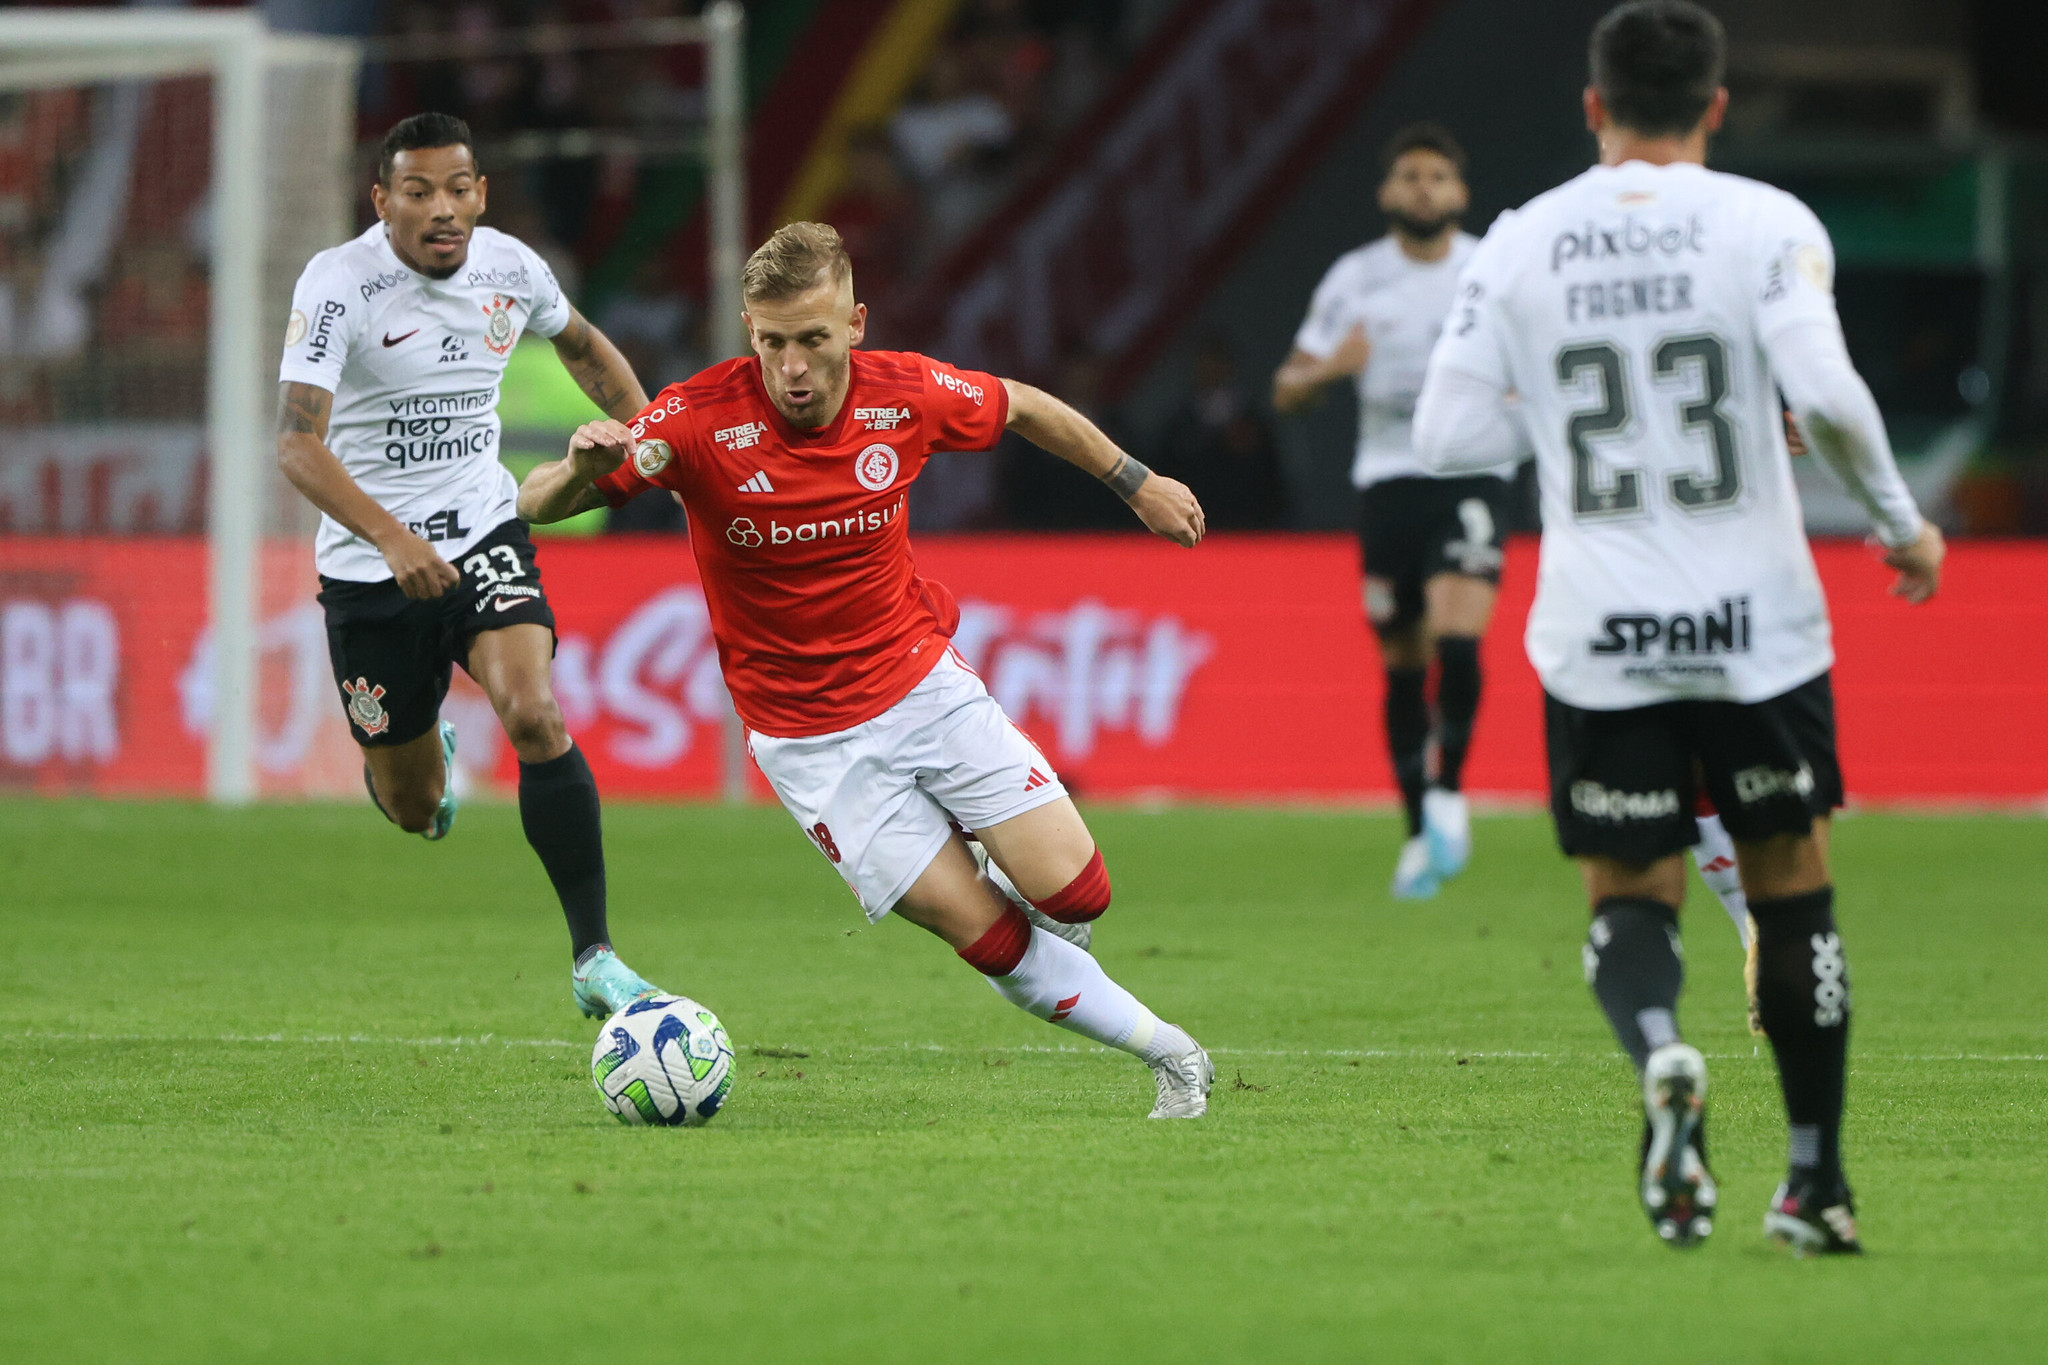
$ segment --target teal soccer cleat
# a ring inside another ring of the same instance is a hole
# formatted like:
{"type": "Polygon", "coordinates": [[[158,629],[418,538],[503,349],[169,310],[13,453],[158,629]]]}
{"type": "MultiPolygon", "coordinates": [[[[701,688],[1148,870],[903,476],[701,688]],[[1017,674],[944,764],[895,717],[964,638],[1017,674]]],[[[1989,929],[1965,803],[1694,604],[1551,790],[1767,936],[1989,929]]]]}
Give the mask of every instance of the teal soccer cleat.
{"type": "Polygon", "coordinates": [[[576,1005],[586,1017],[604,1019],[635,1001],[663,994],[661,990],[640,976],[624,963],[608,945],[598,945],[585,952],[572,969],[572,992],[576,1005]]]}
{"type": "Polygon", "coordinates": [[[457,744],[456,732],[451,723],[441,720],[439,726],[445,765],[444,790],[431,824],[421,835],[427,841],[437,841],[446,837],[452,827],[459,805],[455,789],[455,771],[454,766],[457,744]]]}

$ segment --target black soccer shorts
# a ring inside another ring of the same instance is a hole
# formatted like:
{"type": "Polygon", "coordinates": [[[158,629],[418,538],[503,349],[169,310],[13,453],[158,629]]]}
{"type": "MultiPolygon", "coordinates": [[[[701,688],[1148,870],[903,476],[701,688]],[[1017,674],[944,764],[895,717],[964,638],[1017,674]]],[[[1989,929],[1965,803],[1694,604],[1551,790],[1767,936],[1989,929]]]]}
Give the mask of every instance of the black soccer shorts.
{"type": "Polygon", "coordinates": [[[1837,754],[1830,676],[1826,672],[1787,692],[1754,705],[1720,701],[1676,701],[1623,710],[1601,711],[1576,708],[1545,694],[1551,809],[1560,844],[1567,856],[1607,856],[1629,864],[1647,865],[1696,843],[1696,774],[1731,837],[1742,841],[1810,832],[1812,820],[1842,805],[1843,787],[1837,754]]]}
{"type": "Polygon", "coordinates": [[[1401,477],[1374,483],[1360,493],[1358,524],[1368,620],[1381,635],[1410,628],[1424,617],[1424,583],[1439,573],[1456,573],[1498,584],[1501,575],[1503,530],[1508,519],[1511,483],[1489,475],[1453,478],[1401,477]]]}
{"type": "Polygon", "coordinates": [[[466,666],[471,641],[482,632],[527,623],[541,624],[553,632],[556,623],[543,589],[525,524],[513,519],[494,529],[455,560],[461,581],[437,599],[408,600],[393,579],[367,583],[321,578],[320,602],[324,610],[332,670],[354,739],[366,748],[411,742],[435,726],[457,663],[466,666]]]}

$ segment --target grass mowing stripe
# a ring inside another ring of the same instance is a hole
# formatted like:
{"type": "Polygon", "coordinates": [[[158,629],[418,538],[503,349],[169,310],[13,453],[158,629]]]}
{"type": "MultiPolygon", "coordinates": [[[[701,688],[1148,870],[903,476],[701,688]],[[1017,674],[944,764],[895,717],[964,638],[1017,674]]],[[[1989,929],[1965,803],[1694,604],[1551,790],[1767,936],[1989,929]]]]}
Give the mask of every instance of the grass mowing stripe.
{"type": "MultiPolygon", "coordinates": [[[[185,1044],[205,1043],[315,1045],[357,1044],[414,1047],[517,1047],[579,1049],[590,1045],[572,1040],[531,1038],[391,1037],[358,1034],[289,1036],[281,1033],[196,1035],[70,1033],[33,1030],[0,1035],[0,1040],[185,1044]]],[[[1576,1053],[1442,1049],[1289,1049],[1247,1048],[1219,1045],[1206,1048],[1214,1056],[1435,1059],[1589,1061],[1608,1063],[1614,1058],[1610,1051],[1576,1053]]],[[[950,1047],[941,1043],[905,1043],[828,1051],[823,1048],[798,1055],[884,1054],[907,1051],[974,1054],[986,1052],[1108,1054],[1117,1050],[1103,1046],[1023,1044],[985,1047],[950,1047]]],[[[1856,1063],[1876,1061],[1923,1063],[2048,1063],[2048,1054],[1983,1054],[1897,1055],[1859,1051],[1853,1055],[1856,1063]]],[[[1749,1059],[1759,1053],[1704,1052],[1709,1060],[1749,1059]]],[[[779,1051],[760,1054],[779,1059],[785,1054],[779,1051]]]]}

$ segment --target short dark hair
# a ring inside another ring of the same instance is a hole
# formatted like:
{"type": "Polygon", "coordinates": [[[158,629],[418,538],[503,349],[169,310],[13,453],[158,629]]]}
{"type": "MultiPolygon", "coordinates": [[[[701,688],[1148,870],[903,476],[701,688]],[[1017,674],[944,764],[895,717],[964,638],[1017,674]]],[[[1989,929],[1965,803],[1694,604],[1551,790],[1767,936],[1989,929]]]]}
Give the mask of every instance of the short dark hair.
{"type": "Polygon", "coordinates": [[[1700,124],[1724,78],[1726,35],[1715,16],[1691,0],[1631,0],[1609,11],[1594,28],[1589,45],[1590,80],[1615,123],[1649,137],[1684,135],[1700,124]]]}
{"type": "Polygon", "coordinates": [[[460,145],[469,149],[474,160],[475,152],[470,130],[465,121],[455,116],[437,112],[426,112],[407,117],[392,127],[381,141],[378,168],[379,182],[389,186],[398,152],[460,145]]]}
{"type": "Polygon", "coordinates": [[[1418,121],[1404,126],[1397,130],[1387,142],[1382,153],[1382,172],[1390,172],[1400,158],[1411,151],[1426,150],[1436,153],[1451,161],[1462,176],[1467,166],[1467,156],[1462,146],[1448,128],[1434,121],[1418,121]]]}

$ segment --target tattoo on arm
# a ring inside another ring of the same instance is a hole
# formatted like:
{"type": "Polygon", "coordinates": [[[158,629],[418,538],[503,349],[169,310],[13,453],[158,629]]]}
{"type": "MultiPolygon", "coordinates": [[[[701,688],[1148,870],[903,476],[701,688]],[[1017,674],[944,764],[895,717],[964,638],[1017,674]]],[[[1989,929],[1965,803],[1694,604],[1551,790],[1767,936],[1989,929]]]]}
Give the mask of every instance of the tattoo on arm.
{"type": "Polygon", "coordinates": [[[1120,454],[1117,463],[1105,474],[1100,477],[1102,482],[1126,502],[1133,498],[1151,472],[1147,466],[1127,454],[1120,454]]]}
{"type": "MultiPolygon", "coordinates": [[[[572,309],[570,322],[552,341],[564,367],[590,400],[608,415],[617,416],[620,407],[627,404],[629,395],[612,370],[608,356],[596,346],[597,332],[580,313],[572,309]]],[[[631,404],[635,409],[642,404],[631,404]]]]}
{"type": "Polygon", "coordinates": [[[331,412],[333,394],[314,385],[297,382],[287,382],[281,386],[279,412],[276,430],[279,435],[310,434],[323,441],[331,412]]]}

